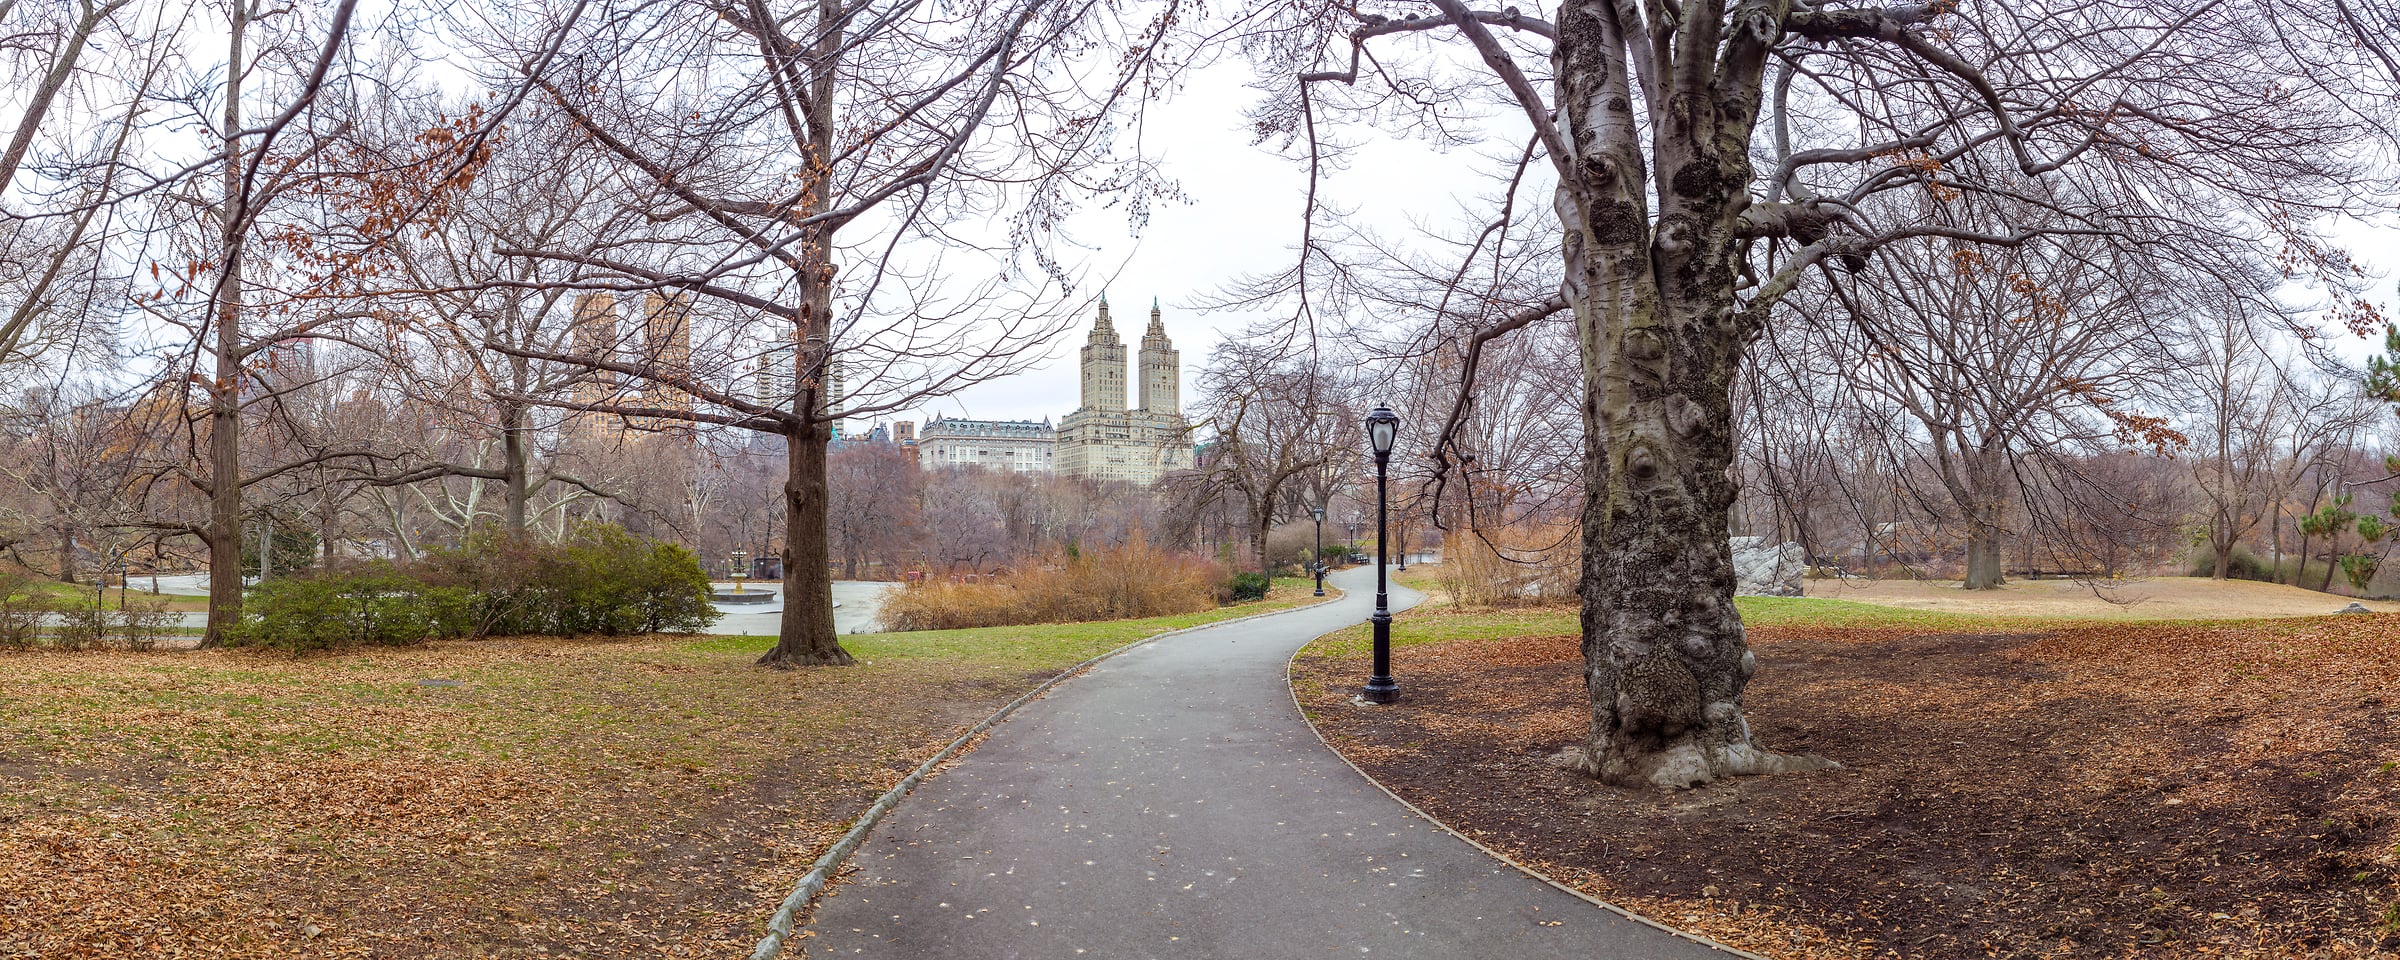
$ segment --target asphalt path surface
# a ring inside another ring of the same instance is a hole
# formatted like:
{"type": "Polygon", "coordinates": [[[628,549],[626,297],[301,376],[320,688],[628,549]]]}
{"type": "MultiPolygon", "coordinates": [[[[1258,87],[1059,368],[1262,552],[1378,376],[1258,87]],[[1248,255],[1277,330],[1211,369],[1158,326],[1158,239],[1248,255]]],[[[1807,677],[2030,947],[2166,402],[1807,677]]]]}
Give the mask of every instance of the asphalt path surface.
{"type": "Polygon", "coordinates": [[[1341,956],[1683,960],[1732,956],[1609,912],[1521,873],[1409,812],[1326,749],[1299,715],[1287,689],[1287,658],[1310,638],[1367,619],[1373,600],[1373,569],[1357,568],[1331,578],[1349,594],[1338,602],[1166,638],[1107,661],[1019,711],[974,752],[920,786],[872,834],[854,860],[856,871],[821,904],[805,945],[808,957],[977,958],[1296,958],[1341,956]]]}

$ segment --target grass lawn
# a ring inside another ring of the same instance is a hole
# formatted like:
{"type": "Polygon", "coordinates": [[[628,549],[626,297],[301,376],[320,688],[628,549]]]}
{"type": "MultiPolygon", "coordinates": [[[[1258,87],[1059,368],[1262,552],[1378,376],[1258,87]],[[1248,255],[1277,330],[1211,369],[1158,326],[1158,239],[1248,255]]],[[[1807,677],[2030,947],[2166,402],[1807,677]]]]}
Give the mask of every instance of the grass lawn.
{"type": "Polygon", "coordinates": [[[1394,669],[1404,693],[1400,708],[1358,708],[1348,700],[1366,671],[1366,631],[1344,631],[1305,650],[1295,662],[1294,691],[1328,740],[1377,779],[1450,824],[1566,883],[1659,920],[1782,960],[1866,960],[1870,958],[2343,958],[2400,956],[2400,614],[2276,620],[2107,622],[1961,615],[1819,599],[1739,598],[1761,669],[1746,693],[1745,715],[1767,746],[1837,759],[1843,769],[1721,782],[1695,791],[1653,796],[1603,787],[1552,762],[1588,724],[1575,613],[1564,608],[1469,612],[1435,606],[1398,615],[1394,669]]]}
{"type": "Polygon", "coordinates": [[[304,658],[236,651],[143,654],[31,652],[0,658],[0,921],[0,957],[226,956],[233,957],[726,957],[746,952],[772,910],[823,845],[872,799],[963,729],[1031,686],[1088,657],[1155,632],[1309,603],[1307,582],[1290,580],[1262,602],[1148,621],[843,637],[861,666],[785,672],[750,667],[766,638],[649,637],[630,641],[512,640],[443,643],[304,658]]]}
{"type": "MultiPolygon", "coordinates": [[[[1879,631],[1944,630],[2028,630],[2054,628],[2071,621],[2044,618],[1972,616],[1831,599],[1759,597],[1735,598],[1747,628],[1807,628],[1879,631]]],[[[1441,600],[1434,572],[1422,566],[1400,575],[1402,583],[1430,594],[1426,604],[1395,615],[1392,637],[1395,648],[1452,642],[1580,633],[1579,612],[1572,607],[1544,606],[1462,610],[1441,600]]],[[[1361,624],[1321,639],[1305,650],[1307,656],[1365,656],[1371,639],[1370,627],[1361,624]]]]}
{"type": "MultiPolygon", "coordinates": [[[[166,610],[191,612],[207,610],[207,597],[156,594],[142,588],[144,578],[137,576],[134,580],[134,589],[129,593],[121,587],[108,587],[104,593],[103,602],[113,610],[126,600],[136,604],[155,604],[166,610]]],[[[47,597],[54,602],[63,601],[89,602],[97,591],[91,584],[70,584],[44,578],[28,581],[28,591],[47,597]]]]}

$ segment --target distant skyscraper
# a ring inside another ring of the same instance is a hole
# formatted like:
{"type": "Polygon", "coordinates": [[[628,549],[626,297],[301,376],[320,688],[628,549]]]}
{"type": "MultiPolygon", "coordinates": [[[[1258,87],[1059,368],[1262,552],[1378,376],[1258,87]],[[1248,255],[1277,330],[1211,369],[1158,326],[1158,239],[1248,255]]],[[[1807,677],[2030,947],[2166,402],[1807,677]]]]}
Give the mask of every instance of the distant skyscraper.
{"type": "Polygon", "coordinates": [[[754,379],[754,400],[761,405],[783,410],[789,410],[796,387],[797,377],[796,362],[797,352],[794,345],[786,341],[768,349],[761,355],[754,379]]]}
{"type": "MultiPolygon", "coordinates": [[[[755,402],[781,410],[790,410],[798,384],[797,346],[787,341],[768,348],[762,355],[753,379],[755,402]]],[[[833,436],[838,439],[845,435],[843,416],[847,409],[848,393],[846,365],[837,358],[828,361],[820,395],[824,411],[832,420],[833,436]]]]}
{"type": "MultiPolygon", "coordinates": [[[[564,433],[588,445],[614,445],[622,428],[622,419],[610,414],[591,412],[589,408],[617,400],[617,377],[612,371],[585,369],[575,383],[571,395],[572,401],[584,410],[569,415],[564,433]]],[[[595,360],[613,360],[617,358],[618,316],[616,295],[606,292],[580,294],[575,301],[571,338],[575,355],[595,360]]]]}
{"type": "Polygon", "coordinates": [[[258,365],[267,376],[275,389],[291,389],[306,383],[313,378],[314,341],[306,338],[277,341],[266,346],[258,352],[258,365]]]}
{"type": "MultiPolygon", "coordinates": [[[[690,298],[688,294],[670,294],[654,291],[645,297],[644,328],[646,360],[667,375],[682,376],[690,374],[690,298]]],[[[645,394],[649,405],[685,413],[692,411],[692,399],[688,393],[673,387],[654,384],[645,394]]]]}
{"type": "Polygon", "coordinates": [[[1171,417],[1180,421],[1179,382],[1179,352],[1173,348],[1164,330],[1160,308],[1155,298],[1138,360],[1141,373],[1139,409],[1148,414],[1171,417]]]}
{"type": "Polygon", "coordinates": [[[828,358],[824,383],[824,406],[828,416],[833,437],[838,440],[846,435],[844,415],[848,409],[849,398],[846,371],[847,365],[837,358],[828,358]]]}
{"type": "MultiPolygon", "coordinates": [[[[580,295],[575,302],[572,338],[576,355],[598,360],[606,360],[615,358],[618,316],[614,294],[599,292],[580,295]]],[[[575,385],[574,398],[576,403],[586,405],[601,403],[614,390],[614,373],[592,369],[575,385]]]]}

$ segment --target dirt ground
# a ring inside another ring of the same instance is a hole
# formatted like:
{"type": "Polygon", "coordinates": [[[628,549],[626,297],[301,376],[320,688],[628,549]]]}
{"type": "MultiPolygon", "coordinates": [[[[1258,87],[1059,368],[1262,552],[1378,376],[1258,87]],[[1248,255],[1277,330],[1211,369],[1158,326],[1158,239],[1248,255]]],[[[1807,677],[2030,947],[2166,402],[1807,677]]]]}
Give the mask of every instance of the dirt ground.
{"type": "MultiPolygon", "coordinates": [[[[2352,599],[2286,585],[2239,580],[2215,581],[2207,578],[2163,577],[2102,583],[2098,586],[2067,580],[2013,580],[1994,591],[1964,591],[1956,581],[1865,580],[1805,580],[1805,596],[1965,614],[2008,616],[2041,616],[2087,619],[2226,619],[2325,615],[2343,609],[2352,599]]],[[[2375,612],[2400,612],[2400,603],[2361,601],[2375,612]]]]}
{"type": "Polygon", "coordinates": [[[1836,771],[1736,780],[1670,796],[1622,792],[1565,772],[1552,759],[1585,729],[1578,643],[1571,635],[1454,641],[1395,650],[1406,698],[1401,709],[1355,707],[1347,697],[1366,664],[1349,654],[1296,660],[1295,689],[1324,734],[1371,775],[1458,829],[1585,891],[1667,923],[1782,960],[1886,958],[2339,958],[2400,956],[2400,616],[2348,617],[2227,626],[2094,626],[2018,635],[1766,626],[1749,634],[1763,668],[1748,692],[1747,717],[1767,745],[1839,760],[1836,771]]]}

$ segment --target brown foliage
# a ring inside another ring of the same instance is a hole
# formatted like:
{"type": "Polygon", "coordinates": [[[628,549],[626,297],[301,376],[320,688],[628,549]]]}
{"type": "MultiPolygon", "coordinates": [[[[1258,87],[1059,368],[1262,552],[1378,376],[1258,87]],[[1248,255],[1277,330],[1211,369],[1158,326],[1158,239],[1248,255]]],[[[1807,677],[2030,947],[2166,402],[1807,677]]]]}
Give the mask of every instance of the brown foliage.
{"type": "Polygon", "coordinates": [[[896,630],[926,630],[1114,620],[1197,612],[1214,606],[1223,571],[1211,561],[1150,546],[1138,532],[1123,546],[1084,551],[1061,551],[1021,564],[1003,577],[982,581],[925,581],[886,595],[879,613],[883,626],[896,630]]]}
{"type": "Polygon", "coordinates": [[[1580,573],[1580,525],[1570,522],[1526,521],[1495,529],[1451,531],[1444,540],[1443,561],[1438,567],[1441,585],[1459,605],[1487,607],[1553,602],[1573,596],[1580,573]]]}
{"type": "Polygon", "coordinates": [[[1373,775],[1452,825],[1586,892],[1780,960],[1886,957],[2392,957],[2400,942],[2400,858],[2392,803],[2400,778],[2391,692],[2400,681],[2400,616],[2374,615],[2194,626],[2157,623],[2075,627],[2037,634],[1937,633],[1920,628],[1758,627],[1749,634],[1772,679],[1751,688],[1745,712],[1768,744],[1836,757],[1847,769],[1727,782],[1664,797],[1614,791],[1561,770],[1550,758],[1579,737],[1586,721],[1579,637],[1552,634],[1401,648],[1394,672],[1417,678],[1408,712],[1349,709],[1331,678],[1354,676],[1359,663],[1303,657],[1295,682],[1328,739],[1373,775]]]}

